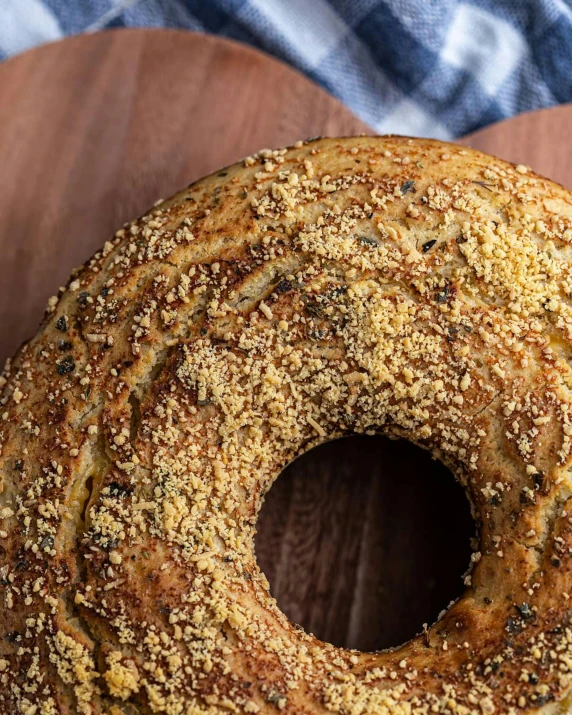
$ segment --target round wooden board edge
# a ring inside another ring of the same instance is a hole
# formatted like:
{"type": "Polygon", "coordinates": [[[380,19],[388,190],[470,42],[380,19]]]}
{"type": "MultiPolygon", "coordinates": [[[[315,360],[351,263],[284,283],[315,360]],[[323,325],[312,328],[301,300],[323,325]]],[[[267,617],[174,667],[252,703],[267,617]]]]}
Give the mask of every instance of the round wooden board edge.
{"type": "Polygon", "coordinates": [[[262,50],[235,39],[217,35],[212,33],[173,28],[137,27],[118,27],[91,32],[79,33],[40,44],[12,56],[0,63],[0,75],[17,62],[31,61],[35,55],[48,51],[56,51],[63,45],[68,45],[72,48],[74,44],[88,42],[93,39],[107,35],[111,38],[116,35],[127,35],[131,37],[139,37],[142,43],[148,35],[169,35],[194,42],[224,45],[229,51],[238,52],[253,61],[267,63],[296,78],[296,80],[311,87],[327,101],[336,103],[355,120],[357,124],[363,125],[363,134],[375,134],[374,130],[369,126],[337,97],[315,82],[295,67],[284,61],[262,50]]]}

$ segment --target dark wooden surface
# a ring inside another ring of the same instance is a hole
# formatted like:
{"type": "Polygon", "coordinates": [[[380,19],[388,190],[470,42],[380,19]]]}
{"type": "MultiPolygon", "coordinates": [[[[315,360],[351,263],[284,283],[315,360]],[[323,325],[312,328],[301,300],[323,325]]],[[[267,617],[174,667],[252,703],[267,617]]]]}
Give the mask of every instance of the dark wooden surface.
{"type": "Polygon", "coordinates": [[[422,450],[402,440],[396,442],[382,437],[354,436],[317,447],[290,465],[280,476],[269,493],[259,521],[259,533],[256,540],[258,560],[270,582],[279,603],[290,619],[331,643],[370,651],[397,645],[419,633],[423,623],[432,623],[442,609],[462,592],[461,574],[467,569],[471,553],[470,539],[475,535],[468,502],[461,486],[456,483],[448,470],[422,450]]]}
{"type": "MultiPolygon", "coordinates": [[[[280,146],[308,136],[356,134],[368,129],[335,99],[283,64],[242,46],[221,39],[173,31],[129,30],[74,38],[31,51],[0,66],[0,361],[12,353],[21,341],[34,333],[46,301],[75,265],[82,263],[121,223],[145,211],[153,202],[205,174],[265,146],[280,146]]],[[[256,544],[258,559],[284,612],[323,639],[368,650],[395,645],[414,634],[462,591],[461,574],[469,562],[469,537],[473,530],[465,496],[446,470],[409,444],[357,436],[317,448],[287,468],[270,491],[261,516],[256,544]]],[[[565,107],[511,120],[474,135],[467,142],[532,167],[572,187],[572,166],[567,160],[567,128],[572,110],[565,107]]]]}

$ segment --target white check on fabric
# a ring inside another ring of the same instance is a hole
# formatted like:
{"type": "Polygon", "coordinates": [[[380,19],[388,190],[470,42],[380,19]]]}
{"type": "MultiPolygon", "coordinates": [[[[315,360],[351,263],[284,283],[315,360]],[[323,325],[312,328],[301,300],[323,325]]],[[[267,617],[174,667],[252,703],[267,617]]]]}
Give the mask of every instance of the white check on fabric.
{"type": "Polygon", "coordinates": [[[325,87],[377,131],[452,139],[520,112],[572,101],[572,0],[72,0],[0,0],[0,60],[44,42],[52,41],[68,35],[118,27],[174,27],[218,34],[251,44],[291,64],[325,87]]]}

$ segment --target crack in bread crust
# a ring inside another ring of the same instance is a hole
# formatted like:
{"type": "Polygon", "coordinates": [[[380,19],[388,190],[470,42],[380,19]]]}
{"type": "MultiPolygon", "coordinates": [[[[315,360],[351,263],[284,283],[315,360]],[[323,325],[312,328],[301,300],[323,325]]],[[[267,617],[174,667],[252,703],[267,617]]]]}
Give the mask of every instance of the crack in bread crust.
{"type": "Polygon", "coordinates": [[[362,137],[305,142],[286,150],[265,151],[194,184],[119,231],[51,300],[40,332],[7,365],[0,381],[0,540],[0,712],[26,715],[265,712],[401,715],[567,712],[572,692],[572,480],[572,197],[567,191],[527,170],[467,149],[428,140],[362,137]],[[425,633],[391,652],[365,653],[336,648],[292,626],[278,608],[254,559],[253,540],[259,508],[274,479],[294,457],[322,442],[346,434],[375,432],[403,437],[426,448],[450,466],[468,493],[481,536],[463,596],[425,633]]]}

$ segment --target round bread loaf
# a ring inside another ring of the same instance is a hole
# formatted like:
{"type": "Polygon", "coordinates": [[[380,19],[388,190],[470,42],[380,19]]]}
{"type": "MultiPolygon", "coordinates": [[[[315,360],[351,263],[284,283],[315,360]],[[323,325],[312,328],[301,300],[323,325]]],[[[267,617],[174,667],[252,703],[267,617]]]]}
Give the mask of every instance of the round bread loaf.
{"type": "Polygon", "coordinates": [[[530,171],[470,150],[434,141],[363,137],[309,141],[287,150],[265,151],[196,183],[121,230],[50,300],[42,329],[6,367],[0,381],[0,713],[30,715],[81,714],[320,713],[397,715],[567,713],[572,706],[572,195],[530,171]],[[274,479],[292,458],[317,444],[342,435],[374,432],[405,438],[434,452],[466,487],[481,541],[465,580],[465,593],[431,627],[407,644],[388,652],[362,653],[334,647],[293,626],[279,610],[255,561],[253,542],[259,508],[274,479]]]}

